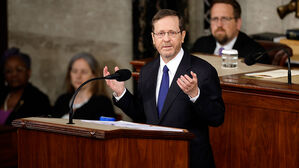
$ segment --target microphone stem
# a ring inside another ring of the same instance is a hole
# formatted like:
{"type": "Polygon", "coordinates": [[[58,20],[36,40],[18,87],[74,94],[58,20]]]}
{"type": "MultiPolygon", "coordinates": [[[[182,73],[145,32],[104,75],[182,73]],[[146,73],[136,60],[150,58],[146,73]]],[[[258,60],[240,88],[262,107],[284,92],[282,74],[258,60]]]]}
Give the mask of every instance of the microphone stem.
{"type": "Polygon", "coordinates": [[[290,56],[288,53],[288,84],[291,85],[292,84],[291,79],[291,71],[290,60],[290,56]]]}
{"type": "Polygon", "coordinates": [[[70,106],[69,115],[69,123],[66,124],[74,124],[73,121],[73,114],[74,116],[73,110],[73,106],[75,98],[78,93],[83,86],[88,83],[95,80],[108,79],[116,79],[118,81],[123,81],[129,79],[131,75],[131,72],[129,70],[123,69],[125,70],[119,70],[114,73],[116,74],[106,76],[104,77],[98,77],[90,79],[81,84],[75,92],[72,97],[70,106]]]}
{"type": "Polygon", "coordinates": [[[66,124],[74,124],[73,121],[73,106],[75,98],[78,93],[83,86],[88,83],[95,80],[105,79],[105,77],[96,77],[98,78],[93,78],[86,81],[79,86],[76,90],[73,96],[72,97],[70,106],[69,117],[69,123],[66,124]]]}

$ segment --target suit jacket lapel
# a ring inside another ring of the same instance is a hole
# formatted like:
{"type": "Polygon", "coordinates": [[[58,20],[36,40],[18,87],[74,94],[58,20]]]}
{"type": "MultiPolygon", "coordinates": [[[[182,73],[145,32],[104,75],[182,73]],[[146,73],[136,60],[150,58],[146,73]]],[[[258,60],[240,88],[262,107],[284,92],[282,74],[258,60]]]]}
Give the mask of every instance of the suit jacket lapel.
{"type": "Polygon", "coordinates": [[[179,65],[175,75],[172,81],[170,88],[169,88],[167,96],[165,101],[163,107],[160,118],[160,122],[161,121],[168,111],[171,105],[182,90],[180,88],[177,84],[176,82],[177,80],[180,76],[188,73],[189,74],[188,70],[191,68],[191,61],[189,53],[187,53],[186,50],[180,64],[179,65]]]}
{"type": "Polygon", "coordinates": [[[241,33],[243,32],[239,32],[239,33],[236,40],[235,45],[234,43],[233,49],[239,50],[240,48],[240,44],[242,44],[241,40],[242,42],[242,38],[241,33]]]}
{"type": "Polygon", "coordinates": [[[149,109],[149,111],[155,113],[153,114],[154,118],[154,123],[158,123],[159,121],[159,117],[158,112],[156,106],[157,108],[156,101],[156,90],[157,80],[158,72],[160,64],[160,63],[159,59],[156,59],[154,63],[149,72],[147,72],[148,77],[142,82],[146,82],[146,87],[147,85],[145,92],[146,92],[146,96],[149,96],[151,98],[150,102],[150,106],[148,106],[152,109],[149,109]]]}
{"type": "Polygon", "coordinates": [[[208,52],[209,53],[214,54],[214,51],[216,47],[216,40],[215,39],[211,34],[212,38],[211,36],[211,41],[207,48],[208,52]]]}

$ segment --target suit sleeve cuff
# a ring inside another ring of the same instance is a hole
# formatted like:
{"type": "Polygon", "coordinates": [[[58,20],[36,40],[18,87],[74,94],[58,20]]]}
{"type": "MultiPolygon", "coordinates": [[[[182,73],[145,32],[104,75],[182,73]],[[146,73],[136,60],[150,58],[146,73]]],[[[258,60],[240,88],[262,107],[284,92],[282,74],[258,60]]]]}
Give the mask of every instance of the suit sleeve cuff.
{"type": "Polygon", "coordinates": [[[198,87],[198,92],[197,96],[196,96],[192,98],[189,96],[191,102],[195,103],[195,102],[198,98],[200,94],[200,89],[198,87]]]}
{"type": "Polygon", "coordinates": [[[118,101],[123,97],[127,90],[126,91],[126,87],[123,92],[120,96],[116,96],[118,95],[114,92],[112,93],[117,103],[117,101],[118,101]]]}

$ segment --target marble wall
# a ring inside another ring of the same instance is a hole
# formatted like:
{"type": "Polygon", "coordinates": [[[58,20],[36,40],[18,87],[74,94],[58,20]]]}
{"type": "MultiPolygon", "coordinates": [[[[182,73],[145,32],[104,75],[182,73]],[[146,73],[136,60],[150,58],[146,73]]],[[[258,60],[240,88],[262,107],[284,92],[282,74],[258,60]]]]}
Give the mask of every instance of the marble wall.
{"type": "Polygon", "coordinates": [[[240,3],[242,7],[243,12],[242,16],[243,20],[243,25],[242,30],[250,34],[251,34],[268,31],[268,32],[285,33],[287,29],[295,28],[299,28],[299,18],[295,18],[295,12],[288,14],[282,21],[279,17],[277,13],[277,7],[283,5],[287,4],[291,1],[289,0],[268,0],[252,1],[240,0],[240,3]]]}
{"type": "MultiPolygon", "coordinates": [[[[93,54],[102,66],[107,65],[111,70],[116,64],[121,68],[133,69],[129,62],[133,59],[132,48],[132,5],[131,0],[115,0],[111,1],[105,0],[32,0],[13,0],[8,2],[8,25],[9,47],[13,46],[18,47],[24,52],[29,54],[32,59],[32,73],[31,82],[38,87],[44,92],[48,94],[53,105],[57,97],[64,92],[63,87],[66,70],[68,62],[72,56],[79,52],[85,51],[93,54]]],[[[128,89],[132,91],[132,79],[126,82],[128,89]]]]}

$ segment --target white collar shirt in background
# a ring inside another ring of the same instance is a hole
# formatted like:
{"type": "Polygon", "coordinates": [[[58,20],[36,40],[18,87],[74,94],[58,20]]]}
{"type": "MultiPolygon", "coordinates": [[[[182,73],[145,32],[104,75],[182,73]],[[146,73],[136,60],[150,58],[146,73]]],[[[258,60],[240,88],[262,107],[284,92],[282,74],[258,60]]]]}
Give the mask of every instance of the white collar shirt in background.
{"type": "Polygon", "coordinates": [[[227,50],[230,49],[232,49],[236,41],[237,37],[237,36],[227,44],[223,46],[219,43],[216,41],[216,47],[214,51],[215,56],[216,55],[219,55],[219,49],[222,47],[227,50]]]}

